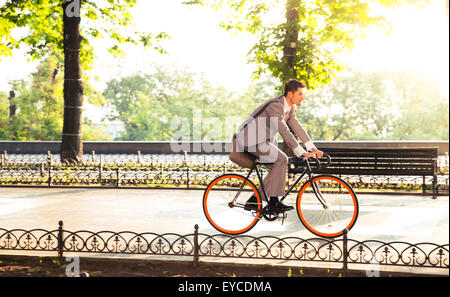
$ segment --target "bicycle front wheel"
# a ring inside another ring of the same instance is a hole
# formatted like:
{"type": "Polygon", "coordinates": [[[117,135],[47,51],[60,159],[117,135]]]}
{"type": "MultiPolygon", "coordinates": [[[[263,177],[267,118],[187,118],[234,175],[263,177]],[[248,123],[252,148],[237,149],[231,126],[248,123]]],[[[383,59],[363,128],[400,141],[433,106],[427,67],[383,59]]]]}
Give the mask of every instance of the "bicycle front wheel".
{"type": "Polygon", "coordinates": [[[299,218],[304,226],[310,231],[316,235],[323,237],[329,238],[341,236],[345,229],[349,230],[355,225],[359,211],[359,205],[356,195],[350,186],[344,181],[337,177],[329,175],[320,175],[314,177],[306,182],[302,187],[299,192],[296,205],[299,218]]]}
{"type": "Polygon", "coordinates": [[[223,233],[235,235],[245,233],[254,227],[260,218],[261,210],[261,200],[256,187],[251,181],[240,175],[236,174],[225,174],[214,179],[208,186],[204,193],[203,202],[203,207],[204,213],[208,221],[214,228],[223,233]],[[247,201],[254,194],[257,198],[255,205],[256,209],[251,211],[244,208],[247,201]]]}

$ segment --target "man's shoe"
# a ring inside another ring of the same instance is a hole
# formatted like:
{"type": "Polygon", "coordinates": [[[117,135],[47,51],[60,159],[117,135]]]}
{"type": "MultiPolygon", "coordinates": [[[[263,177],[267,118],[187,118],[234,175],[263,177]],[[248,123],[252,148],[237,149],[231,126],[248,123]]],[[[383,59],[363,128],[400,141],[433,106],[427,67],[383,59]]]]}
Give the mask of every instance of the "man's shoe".
{"type": "Polygon", "coordinates": [[[245,205],[244,206],[244,210],[251,211],[257,211],[258,209],[258,202],[256,196],[252,195],[247,201],[245,205]]]}
{"type": "Polygon", "coordinates": [[[278,197],[270,197],[269,206],[269,210],[271,210],[280,213],[292,210],[294,207],[286,205],[279,201],[278,197]]]}

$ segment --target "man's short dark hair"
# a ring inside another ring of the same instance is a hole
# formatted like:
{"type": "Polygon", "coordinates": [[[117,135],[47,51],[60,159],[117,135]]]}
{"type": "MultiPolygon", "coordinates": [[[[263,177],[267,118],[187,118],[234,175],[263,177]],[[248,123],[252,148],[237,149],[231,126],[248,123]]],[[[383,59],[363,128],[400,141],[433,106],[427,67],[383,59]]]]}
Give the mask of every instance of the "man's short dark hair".
{"type": "Polygon", "coordinates": [[[293,92],[297,91],[298,88],[305,88],[306,86],[305,84],[297,80],[293,79],[290,79],[285,85],[284,92],[284,96],[287,96],[288,91],[289,92],[293,92]]]}

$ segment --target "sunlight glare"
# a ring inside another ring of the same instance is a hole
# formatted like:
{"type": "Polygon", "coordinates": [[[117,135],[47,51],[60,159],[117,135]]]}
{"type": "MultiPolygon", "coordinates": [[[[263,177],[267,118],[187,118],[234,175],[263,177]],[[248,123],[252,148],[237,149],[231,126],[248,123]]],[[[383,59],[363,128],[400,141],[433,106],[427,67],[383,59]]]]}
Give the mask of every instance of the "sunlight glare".
{"type": "Polygon", "coordinates": [[[441,6],[429,6],[420,10],[408,7],[402,8],[394,11],[384,8],[385,14],[393,23],[393,29],[390,35],[386,36],[384,32],[378,28],[371,28],[366,39],[356,41],[354,51],[346,53],[343,59],[347,64],[355,65],[359,69],[366,71],[393,71],[397,70],[419,72],[433,78],[440,87],[442,92],[448,93],[449,87],[449,46],[448,23],[446,12],[441,6]]]}

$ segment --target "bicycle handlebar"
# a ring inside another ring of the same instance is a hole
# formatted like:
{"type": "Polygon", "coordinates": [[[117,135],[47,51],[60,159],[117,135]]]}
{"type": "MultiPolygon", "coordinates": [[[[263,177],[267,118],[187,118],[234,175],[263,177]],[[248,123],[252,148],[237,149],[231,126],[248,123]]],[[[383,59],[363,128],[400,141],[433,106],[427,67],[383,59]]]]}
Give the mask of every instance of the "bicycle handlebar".
{"type": "MultiPolygon", "coordinates": [[[[326,161],[324,165],[318,158],[309,158],[312,160],[316,163],[318,168],[316,169],[318,170],[331,164],[331,158],[329,154],[324,153],[322,158],[326,158],[326,161]]],[[[290,158],[293,162],[294,164],[299,165],[306,162],[308,165],[310,161],[308,158],[302,157],[292,157],[294,158],[290,158]]]]}

